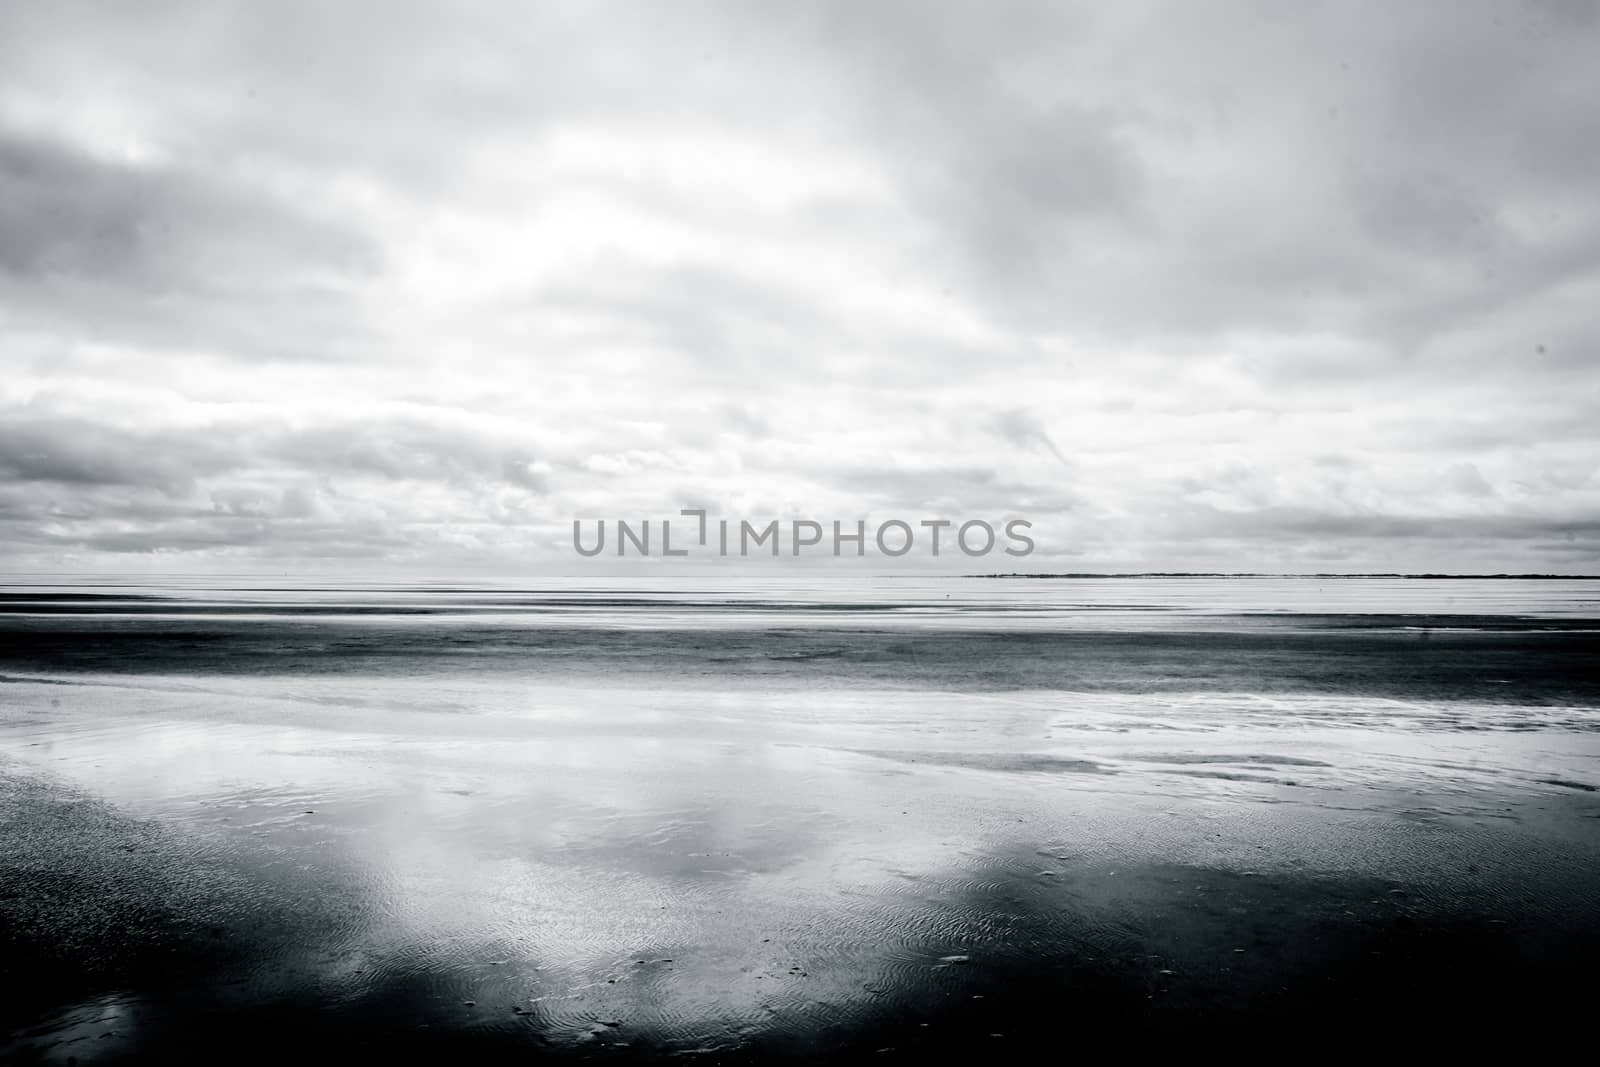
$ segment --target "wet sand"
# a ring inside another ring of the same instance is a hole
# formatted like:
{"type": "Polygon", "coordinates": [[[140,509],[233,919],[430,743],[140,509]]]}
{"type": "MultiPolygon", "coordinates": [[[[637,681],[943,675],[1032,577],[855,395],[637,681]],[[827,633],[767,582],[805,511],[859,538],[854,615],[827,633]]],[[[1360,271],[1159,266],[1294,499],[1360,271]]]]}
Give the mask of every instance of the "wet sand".
{"type": "Polygon", "coordinates": [[[1074,626],[1054,630],[868,625],[520,629],[500,618],[415,627],[392,618],[156,620],[78,612],[0,617],[0,1031],[7,1060],[172,1062],[421,1053],[502,1062],[529,1058],[926,1059],[934,1052],[1029,1058],[1217,1043],[1247,1054],[1300,1055],[1340,1046],[1438,1051],[1501,1036],[1537,1048],[1578,1030],[1600,982],[1600,739],[1594,637],[1581,618],[1461,614],[1446,635],[1385,616],[1252,620],[1132,634],[1074,626]]]}

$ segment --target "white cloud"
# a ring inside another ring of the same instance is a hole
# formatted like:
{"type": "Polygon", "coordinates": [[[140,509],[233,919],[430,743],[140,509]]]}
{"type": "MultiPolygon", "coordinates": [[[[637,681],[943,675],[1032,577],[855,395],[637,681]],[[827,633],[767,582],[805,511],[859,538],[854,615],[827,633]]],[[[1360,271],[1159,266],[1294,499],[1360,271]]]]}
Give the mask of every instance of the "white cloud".
{"type": "Polygon", "coordinates": [[[1295,9],[1244,0],[1227,4],[360,4],[11,5],[0,18],[0,567],[116,567],[136,553],[166,552],[175,565],[357,558],[398,566],[567,567],[571,517],[672,515],[682,505],[848,519],[903,510],[1031,516],[1044,558],[1088,568],[1593,570],[1600,566],[1600,417],[1593,308],[1600,291],[1600,204],[1594,200],[1600,88],[1588,46],[1599,23],[1593,3],[1334,5],[1295,9]]]}

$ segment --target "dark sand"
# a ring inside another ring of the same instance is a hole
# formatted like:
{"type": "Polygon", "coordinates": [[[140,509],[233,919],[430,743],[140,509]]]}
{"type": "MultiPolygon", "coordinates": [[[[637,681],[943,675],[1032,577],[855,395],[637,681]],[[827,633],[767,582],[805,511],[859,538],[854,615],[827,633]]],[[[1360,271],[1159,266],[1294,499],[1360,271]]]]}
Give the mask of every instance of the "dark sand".
{"type": "Polygon", "coordinates": [[[401,961],[344,957],[336,948],[365,917],[355,888],[290,862],[257,866],[230,854],[196,856],[192,845],[83,797],[8,777],[0,782],[0,818],[5,828],[4,977],[13,1036],[7,1059],[197,1061],[424,1053],[508,1062],[530,1055],[664,1057],[703,1050],[716,1063],[813,1056],[922,1057],[959,1050],[1009,1056],[1211,1043],[1246,1054],[1297,1055],[1348,1045],[1435,1052],[1500,1036],[1527,1050],[1583,1034],[1593,1002],[1599,936],[1591,856],[1580,863],[1547,842],[1531,848],[1515,834],[1440,829],[1460,855],[1426,880],[1078,860],[1062,845],[971,860],[960,883],[907,884],[872,903],[879,909],[937,911],[956,937],[842,946],[756,926],[737,930],[736,944],[649,944],[649,959],[614,958],[576,982],[559,961],[527,956],[488,935],[431,962],[425,945],[401,961]],[[686,1019],[671,1009],[676,1000],[716,1002],[727,989],[763,980],[777,1006],[748,1019],[686,1019]]]}

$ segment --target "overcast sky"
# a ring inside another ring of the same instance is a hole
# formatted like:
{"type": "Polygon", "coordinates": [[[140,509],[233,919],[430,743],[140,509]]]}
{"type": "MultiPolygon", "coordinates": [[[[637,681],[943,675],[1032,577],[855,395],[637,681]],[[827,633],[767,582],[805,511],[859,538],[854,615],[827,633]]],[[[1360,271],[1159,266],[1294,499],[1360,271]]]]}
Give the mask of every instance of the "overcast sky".
{"type": "Polygon", "coordinates": [[[574,568],[572,518],[654,517],[696,504],[732,517],[1030,518],[1038,544],[1031,569],[1600,571],[1600,18],[1593,3],[443,3],[57,3],[0,4],[0,571],[374,567],[511,572],[574,568]]]}

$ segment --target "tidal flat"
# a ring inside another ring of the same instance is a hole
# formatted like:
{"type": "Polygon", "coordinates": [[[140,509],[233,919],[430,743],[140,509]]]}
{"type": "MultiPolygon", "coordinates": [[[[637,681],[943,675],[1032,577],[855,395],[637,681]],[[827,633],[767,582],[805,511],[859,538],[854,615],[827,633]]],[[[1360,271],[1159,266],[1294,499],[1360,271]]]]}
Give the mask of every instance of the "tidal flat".
{"type": "Polygon", "coordinates": [[[1506,1036],[1528,1047],[1577,1032],[1600,982],[1600,582],[1132,579],[1097,582],[875,581],[345,585],[9,583],[0,597],[0,1055],[15,1062],[170,1062],[418,1054],[481,1059],[925,1060],[935,1053],[1013,1057],[1215,1043],[1282,1052],[1373,1042],[1432,1050],[1506,1036]]]}

